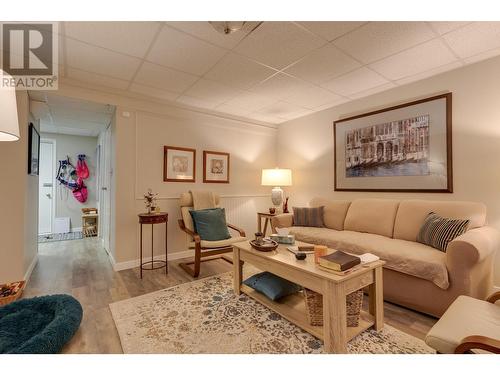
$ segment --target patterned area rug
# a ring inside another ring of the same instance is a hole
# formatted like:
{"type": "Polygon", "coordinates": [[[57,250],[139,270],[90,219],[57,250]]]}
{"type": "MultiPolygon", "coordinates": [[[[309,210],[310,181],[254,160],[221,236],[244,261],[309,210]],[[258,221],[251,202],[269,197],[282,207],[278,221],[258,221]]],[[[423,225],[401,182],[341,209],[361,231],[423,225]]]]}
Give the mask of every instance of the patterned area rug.
{"type": "MultiPolygon", "coordinates": [[[[114,303],[110,307],[121,341],[124,353],[322,353],[323,345],[321,341],[244,294],[236,297],[232,288],[232,273],[226,273],[114,303]]],[[[434,353],[425,343],[386,324],[382,331],[367,330],[349,342],[348,353],[421,353],[434,353]]]]}
{"type": "Polygon", "coordinates": [[[48,242],[61,241],[83,239],[82,232],[80,231],[77,232],[63,233],[57,233],[45,235],[39,235],[38,238],[38,242],[40,243],[48,242]]]}

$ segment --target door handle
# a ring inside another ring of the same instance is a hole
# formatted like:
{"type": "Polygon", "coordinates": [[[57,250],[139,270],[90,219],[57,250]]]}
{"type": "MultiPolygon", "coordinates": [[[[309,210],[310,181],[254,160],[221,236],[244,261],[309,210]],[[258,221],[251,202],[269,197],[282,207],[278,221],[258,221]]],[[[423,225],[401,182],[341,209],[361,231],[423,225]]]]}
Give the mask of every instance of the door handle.
{"type": "Polygon", "coordinates": [[[51,195],[52,194],[48,193],[45,195],[50,199],[51,199],[51,195]]]}
{"type": "Polygon", "coordinates": [[[106,191],[107,191],[107,187],[102,187],[101,190],[106,191]]]}

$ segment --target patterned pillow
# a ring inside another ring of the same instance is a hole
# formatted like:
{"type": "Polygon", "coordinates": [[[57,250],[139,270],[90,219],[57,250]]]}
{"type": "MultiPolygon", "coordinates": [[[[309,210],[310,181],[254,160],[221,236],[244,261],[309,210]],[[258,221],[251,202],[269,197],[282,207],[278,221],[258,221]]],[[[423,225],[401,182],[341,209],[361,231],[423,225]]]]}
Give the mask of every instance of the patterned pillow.
{"type": "Polygon", "coordinates": [[[314,207],[310,208],[306,207],[293,207],[293,226],[316,227],[324,227],[324,205],[319,207],[314,207]]]}
{"type": "Polygon", "coordinates": [[[468,226],[470,221],[467,220],[444,218],[433,212],[429,213],[421,227],[417,236],[417,242],[419,242],[435,248],[444,252],[446,252],[448,243],[457,237],[466,232],[468,226]]]}

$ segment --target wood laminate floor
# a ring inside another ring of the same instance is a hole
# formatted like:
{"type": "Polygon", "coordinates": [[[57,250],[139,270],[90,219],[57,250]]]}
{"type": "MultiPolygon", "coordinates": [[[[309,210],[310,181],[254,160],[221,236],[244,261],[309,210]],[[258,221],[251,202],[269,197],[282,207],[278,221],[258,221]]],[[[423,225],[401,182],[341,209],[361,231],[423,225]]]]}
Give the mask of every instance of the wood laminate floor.
{"type": "MultiPolygon", "coordinates": [[[[169,274],[165,275],[164,270],[145,271],[141,281],[138,268],[117,272],[113,271],[107,254],[96,238],[79,240],[54,242],[39,244],[39,261],[33,272],[23,296],[25,298],[49,294],[65,293],[70,294],[79,300],[83,307],[84,315],[80,329],[70,342],[64,348],[63,353],[122,353],[120,342],[108,305],[113,302],[137,296],[194,280],[177,266],[180,261],[169,261],[169,274]]],[[[434,318],[385,302],[385,322],[412,335],[422,339],[436,321],[434,318]]],[[[221,259],[203,263],[200,277],[205,277],[233,270],[231,265],[221,259]]]]}

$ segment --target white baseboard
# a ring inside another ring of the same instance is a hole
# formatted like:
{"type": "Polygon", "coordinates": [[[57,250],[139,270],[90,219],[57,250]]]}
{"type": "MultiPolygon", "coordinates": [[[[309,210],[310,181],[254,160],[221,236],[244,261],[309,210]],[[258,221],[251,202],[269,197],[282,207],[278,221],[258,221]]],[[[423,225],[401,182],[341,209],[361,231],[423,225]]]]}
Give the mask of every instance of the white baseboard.
{"type": "Polygon", "coordinates": [[[25,287],[28,284],[32,273],[38,261],[38,255],[37,253],[34,257],[34,258],[28,268],[24,276],[25,283],[25,287]]]}
{"type": "MultiPolygon", "coordinates": [[[[119,271],[132,268],[135,268],[139,266],[140,260],[138,259],[122,262],[117,263],[111,254],[108,254],[110,258],[111,263],[113,267],[114,271],[119,271]]],[[[170,261],[194,256],[194,250],[187,250],[185,251],[177,252],[168,254],[168,260],[170,261]]],[[[166,255],[158,255],[153,258],[155,260],[164,260],[166,255]]]]}
{"type": "Polygon", "coordinates": [[[82,227],[73,227],[72,229],[71,227],[71,232],[82,232],[82,227]]]}

